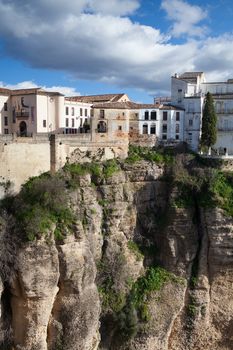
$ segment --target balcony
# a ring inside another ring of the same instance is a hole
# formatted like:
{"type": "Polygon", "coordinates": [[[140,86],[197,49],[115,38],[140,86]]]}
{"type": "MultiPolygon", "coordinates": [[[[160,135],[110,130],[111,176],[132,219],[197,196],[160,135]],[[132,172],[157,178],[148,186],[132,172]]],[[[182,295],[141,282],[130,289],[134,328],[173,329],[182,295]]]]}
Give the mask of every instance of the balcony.
{"type": "Polygon", "coordinates": [[[223,109],[221,110],[216,110],[216,114],[225,115],[233,114],[233,109],[229,109],[225,110],[227,109],[223,109]]]}
{"type": "Polygon", "coordinates": [[[29,118],[29,112],[23,111],[18,111],[20,112],[15,112],[15,117],[17,118],[21,118],[26,119],[24,118],[29,118]]]}
{"type": "Polygon", "coordinates": [[[221,132],[233,132],[233,126],[225,127],[220,126],[216,128],[218,129],[217,130],[221,132]]]}

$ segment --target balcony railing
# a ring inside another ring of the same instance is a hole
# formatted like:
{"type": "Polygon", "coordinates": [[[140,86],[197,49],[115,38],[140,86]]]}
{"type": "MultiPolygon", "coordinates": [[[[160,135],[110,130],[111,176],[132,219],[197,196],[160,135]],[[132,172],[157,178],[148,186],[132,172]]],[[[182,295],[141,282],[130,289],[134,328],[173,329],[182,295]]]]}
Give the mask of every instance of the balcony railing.
{"type": "Polygon", "coordinates": [[[229,132],[233,132],[233,126],[219,126],[217,127],[218,131],[229,132]]]}
{"type": "Polygon", "coordinates": [[[29,118],[29,112],[26,112],[22,111],[20,112],[15,112],[15,116],[18,118],[29,118]]]}

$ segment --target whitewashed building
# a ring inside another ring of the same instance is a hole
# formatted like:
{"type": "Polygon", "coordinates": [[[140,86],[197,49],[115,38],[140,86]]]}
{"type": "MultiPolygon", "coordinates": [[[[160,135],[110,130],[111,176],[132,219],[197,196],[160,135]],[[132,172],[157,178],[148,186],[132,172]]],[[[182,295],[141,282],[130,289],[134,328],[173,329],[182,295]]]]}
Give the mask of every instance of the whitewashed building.
{"type": "Polygon", "coordinates": [[[225,82],[206,82],[206,80],[203,72],[187,72],[179,76],[176,74],[171,79],[171,102],[177,106],[185,108],[184,133],[184,139],[190,146],[194,150],[198,150],[200,140],[204,101],[207,91],[211,93],[213,97],[217,116],[217,141],[214,147],[217,153],[223,153],[233,154],[233,78],[225,82]]]}
{"type": "Polygon", "coordinates": [[[184,126],[184,110],[180,107],[175,107],[170,105],[154,104],[156,105],[145,104],[143,105],[138,105],[139,119],[139,134],[146,134],[150,135],[154,134],[159,141],[171,141],[182,142],[184,139],[184,134],[183,130],[184,126]]]}

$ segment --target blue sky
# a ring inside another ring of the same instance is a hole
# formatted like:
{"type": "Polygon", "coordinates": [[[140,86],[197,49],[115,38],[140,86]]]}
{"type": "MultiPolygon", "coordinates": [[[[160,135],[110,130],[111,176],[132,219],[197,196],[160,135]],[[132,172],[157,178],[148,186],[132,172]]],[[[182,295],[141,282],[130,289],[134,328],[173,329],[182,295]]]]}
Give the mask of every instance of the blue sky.
{"type": "Polygon", "coordinates": [[[152,102],[154,96],[169,94],[170,76],[176,72],[181,73],[188,70],[206,71],[208,80],[224,80],[233,76],[233,3],[229,0],[190,1],[176,0],[87,0],[38,0],[34,3],[30,0],[0,0],[0,48],[1,86],[17,88],[39,86],[60,91],[70,95],[79,94],[92,94],[118,92],[126,92],[134,100],[140,102],[152,102]]]}

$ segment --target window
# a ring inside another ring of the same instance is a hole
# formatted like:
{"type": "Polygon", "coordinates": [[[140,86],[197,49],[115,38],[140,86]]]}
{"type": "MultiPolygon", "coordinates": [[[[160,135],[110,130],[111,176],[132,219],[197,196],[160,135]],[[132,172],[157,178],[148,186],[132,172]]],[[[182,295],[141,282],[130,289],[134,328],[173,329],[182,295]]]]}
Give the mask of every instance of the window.
{"type": "Polygon", "coordinates": [[[193,120],[191,118],[189,121],[189,126],[193,126],[193,120]]]}
{"type": "Polygon", "coordinates": [[[69,120],[70,119],[66,118],[66,127],[70,126],[69,125],[69,120]]]}
{"type": "Polygon", "coordinates": [[[104,121],[100,121],[97,126],[97,132],[100,133],[106,133],[107,131],[107,126],[105,122],[104,121]]]}
{"type": "Polygon", "coordinates": [[[73,117],[72,119],[72,127],[76,126],[75,125],[75,121],[73,117]]]}
{"type": "Polygon", "coordinates": [[[145,116],[144,114],[145,118],[143,119],[148,120],[149,120],[149,111],[145,111],[145,116]]]}
{"type": "Polygon", "coordinates": [[[81,117],[80,119],[80,127],[82,127],[83,123],[83,119],[81,117]]]}
{"type": "Polygon", "coordinates": [[[120,124],[118,127],[119,132],[120,131],[122,131],[122,126],[120,124]]]}
{"type": "Polygon", "coordinates": [[[69,107],[66,107],[66,115],[69,115],[69,107]]]}
{"type": "Polygon", "coordinates": [[[105,111],[104,110],[100,110],[100,118],[103,118],[104,120],[105,116],[105,111]]]}
{"type": "Polygon", "coordinates": [[[151,114],[151,120],[156,120],[156,111],[152,111],[151,114]]]}
{"type": "Polygon", "coordinates": [[[85,109],[85,116],[87,116],[87,109],[85,109]]]}
{"type": "Polygon", "coordinates": [[[192,102],[191,101],[188,105],[188,112],[189,112],[193,113],[194,111],[194,103],[192,102]]]}
{"type": "Polygon", "coordinates": [[[182,89],[178,89],[178,92],[181,93],[182,91],[182,89]]]}
{"type": "Polygon", "coordinates": [[[167,135],[165,134],[163,134],[162,137],[163,140],[167,140],[167,135]]]}
{"type": "Polygon", "coordinates": [[[138,118],[139,114],[137,113],[135,113],[135,117],[138,118]]]}
{"type": "Polygon", "coordinates": [[[163,124],[162,127],[162,131],[163,133],[167,133],[167,124],[163,124]]]}
{"type": "Polygon", "coordinates": [[[154,124],[152,124],[150,128],[150,134],[156,134],[156,125],[154,124]]]}
{"type": "Polygon", "coordinates": [[[179,140],[179,135],[176,135],[175,139],[176,137],[176,140],[179,140]]]}
{"type": "Polygon", "coordinates": [[[8,129],[4,129],[4,134],[9,134],[9,130],[8,129]]]}
{"type": "Polygon", "coordinates": [[[143,134],[148,134],[148,126],[149,125],[145,124],[143,126],[143,134]]]}
{"type": "Polygon", "coordinates": [[[176,124],[176,127],[175,132],[178,133],[179,133],[179,124],[176,124]]]}
{"type": "Polygon", "coordinates": [[[188,133],[188,141],[191,142],[192,142],[192,133],[188,133]]]}
{"type": "Polygon", "coordinates": [[[8,106],[6,102],[4,104],[4,111],[7,111],[8,110],[8,106]]]}
{"type": "Polygon", "coordinates": [[[169,112],[165,111],[163,113],[163,121],[167,121],[167,117],[168,113],[169,112]]]}
{"type": "Polygon", "coordinates": [[[180,112],[176,112],[176,121],[180,121],[180,112]]]}
{"type": "Polygon", "coordinates": [[[75,114],[75,110],[73,106],[71,109],[71,115],[74,116],[75,114]]]}
{"type": "Polygon", "coordinates": [[[46,127],[46,120],[43,120],[43,127],[46,127]]]}
{"type": "Polygon", "coordinates": [[[80,116],[84,115],[83,114],[83,110],[84,109],[80,108],[80,116]]]}
{"type": "Polygon", "coordinates": [[[6,115],[4,118],[4,126],[8,126],[8,117],[6,115]]]}

